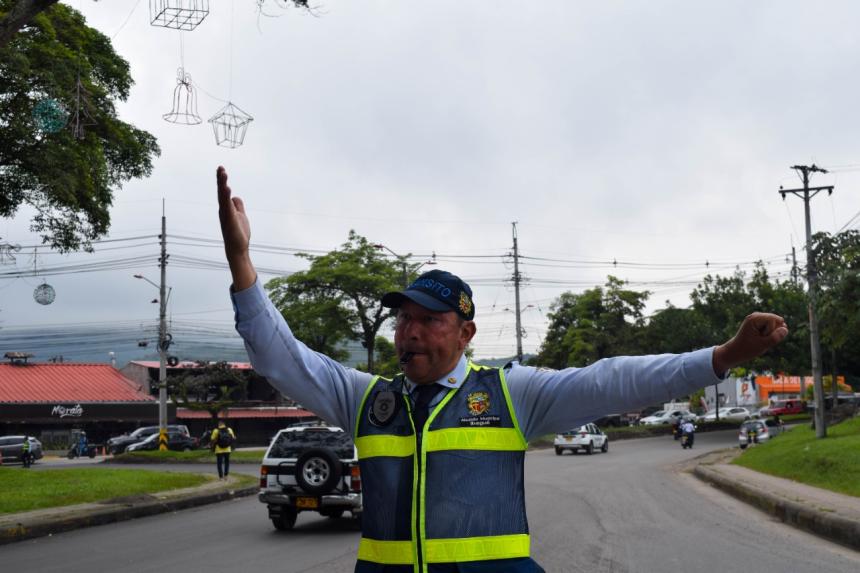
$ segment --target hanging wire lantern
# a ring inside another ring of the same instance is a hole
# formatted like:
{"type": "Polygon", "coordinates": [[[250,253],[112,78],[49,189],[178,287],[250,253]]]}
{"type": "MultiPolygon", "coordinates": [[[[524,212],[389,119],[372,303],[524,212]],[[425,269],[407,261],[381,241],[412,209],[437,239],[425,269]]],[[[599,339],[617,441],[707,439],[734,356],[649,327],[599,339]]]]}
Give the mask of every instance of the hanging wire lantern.
{"type": "Polygon", "coordinates": [[[44,305],[50,305],[55,299],[56,294],[54,288],[45,282],[34,290],[33,296],[37,303],[44,305]]]}
{"type": "Polygon", "coordinates": [[[172,111],[162,116],[164,120],[173,123],[188,125],[195,125],[199,124],[203,121],[197,112],[196,92],[192,84],[192,79],[190,75],[186,73],[181,66],[177,71],[177,84],[174,89],[172,111]]]}
{"type": "Polygon", "coordinates": [[[209,0],[150,0],[150,18],[152,26],[157,26],[189,31],[195,29],[206,17],[209,13],[209,0]]]}
{"type": "Polygon", "coordinates": [[[64,128],[68,120],[69,114],[61,102],[53,98],[43,98],[34,105],[32,115],[38,129],[45,133],[56,133],[64,128]]]}
{"type": "Polygon", "coordinates": [[[230,102],[225,106],[207,121],[212,124],[216,139],[216,144],[223,147],[235,148],[241,146],[244,140],[248,125],[254,118],[230,102]]]}
{"type": "Polygon", "coordinates": [[[81,140],[85,138],[85,128],[97,125],[91,114],[93,107],[90,101],[89,92],[83,84],[80,77],[80,72],[78,72],[75,89],[76,94],[75,99],[74,110],[71,115],[70,125],[75,138],[81,140]]]}

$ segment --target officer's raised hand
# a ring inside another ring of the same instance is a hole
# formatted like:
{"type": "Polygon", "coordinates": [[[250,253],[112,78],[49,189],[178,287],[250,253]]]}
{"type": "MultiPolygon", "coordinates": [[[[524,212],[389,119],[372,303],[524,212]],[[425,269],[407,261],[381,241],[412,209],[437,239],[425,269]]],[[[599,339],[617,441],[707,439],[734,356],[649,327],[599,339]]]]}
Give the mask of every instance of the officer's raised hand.
{"type": "Polygon", "coordinates": [[[249,256],[250,228],[243,201],[238,197],[231,197],[231,189],[227,183],[228,179],[226,169],[222,166],[218,166],[216,174],[219,208],[219,218],[226,256],[233,276],[233,286],[235,290],[242,290],[253,285],[256,279],[256,273],[249,256]]]}
{"type": "Polygon", "coordinates": [[[742,364],[763,354],[768,350],[781,342],[788,334],[788,328],[783,318],[775,314],[755,312],[745,318],[738,331],[732,339],[716,348],[713,354],[713,367],[716,374],[722,375],[729,369],[742,364]]]}

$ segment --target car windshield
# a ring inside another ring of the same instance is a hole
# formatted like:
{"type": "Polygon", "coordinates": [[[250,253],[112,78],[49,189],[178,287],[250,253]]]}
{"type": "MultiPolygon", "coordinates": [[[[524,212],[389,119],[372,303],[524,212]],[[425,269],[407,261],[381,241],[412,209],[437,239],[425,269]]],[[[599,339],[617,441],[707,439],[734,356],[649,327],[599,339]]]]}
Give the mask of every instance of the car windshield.
{"type": "Polygon", "coordinates": [[[751,429],[758,429],[762,425],[761,422],[755,421],[748,421],[743,423],[741,427],[748,430],[751,429]]]}
{"type": "Polygon", "coordinates": [[[342,431],[335,432],[325,429],[306,429],[302,431],[282,432],[269,449],[268,458],[297,458],[307,451],[314,448],[326,448],[331,449],[339,459],[352,459],[354,455],[353,443],[349,435],[342,431]]]}
{"type": "Polygon", "coordinates": [[[662,410],[655,412],[650,416],[652,417],[656,417],[663,416],[666,412],[662,410]]]}
{"type": "Polygon", "coordinates": [[[142,438],[151,434],[153,431],[149,428],[143,427],[145,428],[139,428],[133,431],[130,435],[130,437],[137,438],[142,438]]]}

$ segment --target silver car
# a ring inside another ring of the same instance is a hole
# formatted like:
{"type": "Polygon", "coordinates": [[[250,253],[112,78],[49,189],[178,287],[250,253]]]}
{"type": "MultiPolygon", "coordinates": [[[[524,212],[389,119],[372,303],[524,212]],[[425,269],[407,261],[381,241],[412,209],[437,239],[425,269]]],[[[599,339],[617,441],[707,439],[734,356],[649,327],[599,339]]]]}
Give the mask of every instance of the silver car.
{"type": "MultiPolygon", "coordinates": [[[[8,463],[12,461],[22,462],[23,444],[26,436],[21,435],[15,436],[6,436],[0,437],[0,454],[2,454],[3,463],[8,463]]],[[[31,435],[28,439],[30,446],[31,459],[35,461],[43,457],[42,445],[40,441],[31,435]]]]}

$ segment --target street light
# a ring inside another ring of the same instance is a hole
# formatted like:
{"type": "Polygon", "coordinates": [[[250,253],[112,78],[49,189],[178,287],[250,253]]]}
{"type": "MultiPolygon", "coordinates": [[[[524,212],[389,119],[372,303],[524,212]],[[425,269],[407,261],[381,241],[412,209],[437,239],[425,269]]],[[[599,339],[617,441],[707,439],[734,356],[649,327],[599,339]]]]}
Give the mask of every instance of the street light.
{"type": "Polygon", "coordinates": [[[160,290],[160,297],[152,302],[159,302],[159,331],[158,335],[159,369],[159,450],[167,450],[167,395],[166,372],[167,351],[170,343],[166,330],[166,312],[167,302],[172,291],[172,286],[165,295],[164,273],[162,271],[162,282],[158,285],[141,274],[134,274],[134,278],[143,280],[160,290]]]}
{"type": "MultiPolygon", "coordinates": [[[[383,249],[389,252],[400,261],[403,271],[403,285],[404,291],[409,285],[409,274],[407,270],[407,258],[412,254],[404,255],[400,255],[388,247],[383,244],[372,244],[373,247],[377,249],[383,249]]],[[[436,265],[436,256],[434,251],[431,256],[431,258],[424,262],[412,265],[409,271],[414,272],[426,265],[436,265]]]]}

